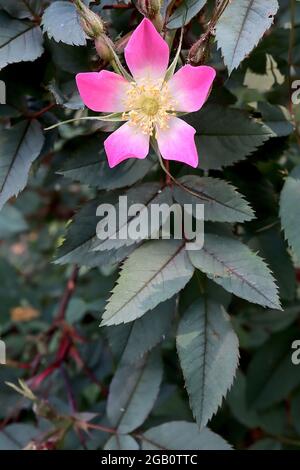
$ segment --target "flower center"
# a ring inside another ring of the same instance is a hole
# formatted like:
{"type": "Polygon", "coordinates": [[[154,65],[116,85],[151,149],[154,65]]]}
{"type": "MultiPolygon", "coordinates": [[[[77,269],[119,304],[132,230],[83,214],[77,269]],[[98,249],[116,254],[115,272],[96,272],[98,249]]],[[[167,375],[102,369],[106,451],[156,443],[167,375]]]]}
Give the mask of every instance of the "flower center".
{"type": "Polygon", "coordinates": [[[158,100],[154,98],[150,97],[144,97],[141,103],[141,111],[147,115],[149,116],[153,116],[156,115],[159,110],[160,105],[158,100]]]}
{"type": "Polygon", "coordinates": [[[128,111],[124,112],[122,116],[124,120],[128,120],[131,124],[139,127],[143,133],[152,136],[155,126],[165,129],[168,127],[168,123],[171,116],[175,115],[174,110],[175,102],[170,93],[166,82],[155,82],[150,79],[145,79],[138,83],[138,84],[134,82],[130,84],[125,101],[125,106],[128,111]]]}

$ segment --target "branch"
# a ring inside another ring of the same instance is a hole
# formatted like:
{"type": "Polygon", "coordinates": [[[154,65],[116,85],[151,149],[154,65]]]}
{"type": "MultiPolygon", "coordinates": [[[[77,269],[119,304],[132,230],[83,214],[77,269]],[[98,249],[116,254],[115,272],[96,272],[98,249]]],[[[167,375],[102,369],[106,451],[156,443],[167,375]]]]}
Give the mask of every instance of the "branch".
{"type": "Polygon", "coordinates": [[[62,296],[61,299],[58,310],[55,320],[55,323],[61,322],[65,318],[65,314],[69,303],[72,296],[76,287],[78,277],[79,269],[79,268],[76,264],[73,269],[72,273],[68,281],[62,296]]]}

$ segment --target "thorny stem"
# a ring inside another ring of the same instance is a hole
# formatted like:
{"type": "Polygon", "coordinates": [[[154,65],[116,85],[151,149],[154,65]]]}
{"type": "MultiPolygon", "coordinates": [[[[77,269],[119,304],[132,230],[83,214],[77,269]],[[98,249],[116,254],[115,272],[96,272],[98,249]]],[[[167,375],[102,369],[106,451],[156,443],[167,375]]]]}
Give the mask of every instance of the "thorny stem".
{"type": "Polygon", "coordinates": [[[63,320],[69,303],[73,293],[76,287],[77,279],[78,279],[79,267],[75,265],[72,272],[70,277],[67,282],[67,284],[61,299],[57,314],[55,321],[55,322],[59,322],[63,320]]]}
{"type": "Polygon", "coordinates": [[[50,103],[50,104],[46,106],[40,110],[36,112],[29,115],[27,116],[31,119],[36,119],[40,117],[44,114],[50,110],[57,105],[55,104],[57,103],[50,103]]]}
{"type": "Polygon", "coordinates": [[[216,7],[212,16],[212,17],[208,23],[208,25],[207,29],[204,34],[200,37],[198,41],[195,42],[196,45],[199,41],[199,43],[204,44],[203,56],[205,56],[206,50],[209,46],[209,40],[211,35],[212,35],[218,21],[224,12],[231,0],[219,0],[216,5],[216,7]]]}
{"type": "Polygon", "coordinates": [[[204,34],[212,34],[213,31],[218,21],[224,12],[231,0],[220,0],[217,4],[215,10],[211,19],[208,25],[208,29],[206,33],[204,34]]]}
{"type": "MultiPolygon", "coordinates": [[[[77,412],[77,405],[73,390],[72,389],[67,371],[63,365],[61,365],[60,369],[66,388],[69,401],[71,408],[73,413],[77,412]]],[[[84,449],[86,449],[85,437],[84,436],[81,429],[78,429],[77,433],[80,441],[84,449]]]]}

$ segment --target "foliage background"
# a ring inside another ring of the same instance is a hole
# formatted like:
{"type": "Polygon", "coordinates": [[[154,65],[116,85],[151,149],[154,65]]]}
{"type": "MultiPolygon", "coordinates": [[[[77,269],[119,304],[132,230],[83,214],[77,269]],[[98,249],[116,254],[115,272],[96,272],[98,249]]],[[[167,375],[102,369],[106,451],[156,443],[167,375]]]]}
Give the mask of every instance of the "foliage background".
{"type": "MultiPolygon", "coordinates": [[[[299,277],[300,237],[299,233],[300,205],[299,106],[291,104],[292,84],[299,72],[300,1],[280,0],[279,11],[276,0],[234,0],[230,3],[199,0],[176,1],[161,6],[167,38],[173,39],[173,54],[178,44],[181,24],[185,23],[181,61],[212,64],[218,72],[212,94],[203,110],[186,118],[196,127],[200,162],[198,170],[171,163],[171,174],[199,195],[195,197],[175,185],[164,187],[165,176],[154,154],[144,161],[130,160],[110,171],[101,145],[112,125],[95,122],[67,125],[45,133],[44,128],[65,119],[87,115],[76,91],[74,77],[77,72],[109,67],[96,53],[93,41],[86,38],[74,5],[68,1],[28,0],[0,0],[0,77],[7,85],[7,104],[0,107],[0,254],[0,334],[7,347],[7,366],[0,366],[0,449],[32,448],[181,449],[300,449],[300,368],[291,363],[292,341],[299,338],[299,277]],[[207,222],[204,251],[190,254],[172,242],[148,242],[142,246],[117,247],[101,252],[92,252],[96,225],[95,207],[102,201],[112,201],[129,190],[138,203],[156,196],[163,186],[162,201],[204,202],[207,222]],[[157,271],[155,282],[141,282],[140,270],[147,280],[150,268],[157,271]],[[141,300],[127,298],[131,289],[135,295],[140,288],[141,300]],[[214,15],[222,3],[227,7],[219,19],[214,15]],[[98,327],[102,314],[110,326],[98,327]],[[120,272],[117,264],[129,256],[120,272]]],[[[105,0],[86,3],[105,20],[109,34],[121,55],[126,35],[142,20],[143,2],[105,0]]]]}

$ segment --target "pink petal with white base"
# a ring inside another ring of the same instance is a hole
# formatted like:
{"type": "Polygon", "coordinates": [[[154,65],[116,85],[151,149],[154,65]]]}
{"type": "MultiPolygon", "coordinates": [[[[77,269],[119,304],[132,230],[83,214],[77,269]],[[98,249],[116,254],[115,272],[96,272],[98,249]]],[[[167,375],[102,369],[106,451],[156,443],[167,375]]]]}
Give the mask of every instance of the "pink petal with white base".
{"type": "Polygon", "coordinates": [[[115,131],[105,140],[104,145],[110,168],[112,168],[125,160],[131,158],[144,159],[147,155],[149,151],[149,136],[144,134],[136,127],[128,123],[124,124],[115,131]]]}
{"type": "Polygon", "coordinates": [[[125,111],[124,104],[126,97],[126,91],[128,90],[129,84],[122,76],[112,72],[103,70],[105,71],[96,72],[80,73],[76,75],[76,82],[81,97],[85,105],[90,109],[97,112],[107,112],[111,113],[116,112],[121,112],[125,111]]]}
{"type": "Polygon", "coordinates": [[[199,110],[205,102],[207,98],[216,74],[215,70],[211,67],[205,66],[194,67],[190,65],[185,65],[175,73],[168,83],[169,89],[176,103],[175,108],[176,111],[189,112],[193,112],[199,110]]]}
{"type": "Polygon", "coordinates": [[[194,136],[196,132],[194,128],[181,119],[172,116],[169,121],[167,129],[156,129],[156,136],[160,152],[163,158],[167,160],[173,160],[185,163],[195,168],[198,166],[198,155],[194,140],[194,136]]]}
{"type": "Polygon", "coordinates": [[[127,64],[135,80],[146,79],[150,78],[154,80],[164,78],[164,76],[168,66],[169,56],[169,47],[157,31],[153,25],[148,19],[144,19],[132,34],[126,47],[124,53],[127,64]]]}

